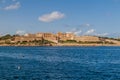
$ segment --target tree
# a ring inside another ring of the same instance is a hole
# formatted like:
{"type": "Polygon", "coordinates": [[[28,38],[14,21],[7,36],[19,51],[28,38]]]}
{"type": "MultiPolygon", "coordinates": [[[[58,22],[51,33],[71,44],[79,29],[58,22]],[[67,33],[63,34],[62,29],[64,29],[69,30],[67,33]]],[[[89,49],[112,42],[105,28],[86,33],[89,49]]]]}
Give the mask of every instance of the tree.
{"type": "Polygon", "coordinates": [[[6,35],[1,37],[0,40],[4,40],[13,38],[14,37],[9,34],[6,35]]]}

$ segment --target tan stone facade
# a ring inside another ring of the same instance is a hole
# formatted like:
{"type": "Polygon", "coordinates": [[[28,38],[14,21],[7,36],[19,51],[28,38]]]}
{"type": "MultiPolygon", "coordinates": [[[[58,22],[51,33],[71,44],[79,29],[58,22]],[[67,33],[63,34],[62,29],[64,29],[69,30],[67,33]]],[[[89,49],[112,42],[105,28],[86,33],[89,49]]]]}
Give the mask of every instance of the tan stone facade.
{"type": "Polygon", "coordinates": [[[38,40],[42,40],[42,39],[50,41],[57,43],[57,38],[55,34],[49,33],[38,33],[34,34],[26,34],[23,36],[21,36],[15,37],[14,41],[16,42],[21,41],[19,42],[25,41],[30,42],[28,41],[38,40]]]}
{"type": "Polygon", "coordinates": [[[35,36],[38,37],[43,37],[44,33],[36,33],[35,36]]]}
{"type": "Polygon", "coordinates": [[[15,37],[15,41],[14,39],[15,42],[22,41],[27,41],[40,40],[44,39],[45,40],[51,41],[57,43],[58,43],[59,40],[65,41],[68,40],[76,40],[77,42],[81,41],[84,42],[88,41],[86,42],[94,42],[99,41],[101,40],[97,37],[93,36],[76,36],[72,33],[66,33],[58,32],[57,34],[47,33],[42,33],[30,34],[26,34],[23,36],[21,36],[15,37]]]}
{"type": "Polygon", "coordinates": [[[76,36],[75,39],[78,43],[79,41],[86,42],[96,42],[101,40],[97,37],[93,36],[76,36]]]}
{"type": "Polygon", "coordinates": [[[59,39],[60,40],[66,41],[67,40],[74,40],[74,34],[72,33],[63,33],[59,32],[58,31],[57,36],[59,39]]]}
{"type": "Polygon", "coordinates": [[[44,33],[43,35],[43,39],[57,43],[58,42],[57,37],[55,34],[49,33],[44,33]]]}
{"type": "Polygon", "coordinates": [[[25,36],[21,36],[19,37],[15,37],[14,41],[16,42],[21,41],[19,42],[25,41],[30,42],[31,41],[38,40],[42,40],[42,38],[40,37],[33,37],[25,36]]]}

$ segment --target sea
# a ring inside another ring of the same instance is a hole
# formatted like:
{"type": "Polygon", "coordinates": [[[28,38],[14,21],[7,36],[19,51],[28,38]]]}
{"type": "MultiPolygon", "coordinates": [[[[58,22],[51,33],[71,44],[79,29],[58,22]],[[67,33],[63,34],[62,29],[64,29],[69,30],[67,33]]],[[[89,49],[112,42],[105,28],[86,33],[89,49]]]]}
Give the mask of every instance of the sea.
{"type": "Polygon", "coordinates": [[[47,46],[43,47],[0,47],[0,80],[120,80],[120,47],[103,47],[105,46],[97,47],[54,47],[50,47],[47,46]]]}

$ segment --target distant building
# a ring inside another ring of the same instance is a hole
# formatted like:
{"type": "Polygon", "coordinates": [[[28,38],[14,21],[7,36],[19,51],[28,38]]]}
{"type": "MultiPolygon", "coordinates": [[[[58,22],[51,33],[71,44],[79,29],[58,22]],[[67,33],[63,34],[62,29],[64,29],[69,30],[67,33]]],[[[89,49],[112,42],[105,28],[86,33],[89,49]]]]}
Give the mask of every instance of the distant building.
{"type": "Polygon", "coordinates": [[[58,43],[57,36],[55,34],[49,33],[44,33],[43,35],[43,39],[57,43],[58,43]]]}
{"type": "Polygon", "coordinates": [[[76,36],[75,39],[78,43],[80,41],[85,42],[95,42],[100,41],[99,37],[91,36],[76,36]]]}
{"type": "Polygon", "coordinates": [[[42,40],[42,37],[36,37],[36,35],[34,34],[26,34],[23,36],[19,36],[15,37],[14,41],[16,42],[20,41],[18,42],[27,41],[28,42],[36,40],[42,40]]]}
{"type": "Polygon", "coordinates": [[[44,33],[36,33],[35,36],[38,37],[43,37],[44,33]]]}
{"type": "Polygon", "coordinates": [[[58,31],[57,36],[59,39],[60,40],[66,41],[67,40],[74,40],[74,36],[75,37],[73,33],[65,33],[59,32],[58,31]]]}
{"type": "Polygon", "coordinates": [[[26,34],[23,36],[16,36],[14,40],[16,42],[21,41],[19,42],[25,41],[30,42],[28,41],[39,40],[44,40],[42,39],[50,41],[57,43],[58,43],[59,40],[63,41],[70,40],[76,40],[78,42],[82,41],[83,42],[95,42],[100,41],[99,37],[91,36],[77,36],[72,33],[66,33],[58,32],[57,34],[47,33],[42,33],[30,34],[26,34]]]}

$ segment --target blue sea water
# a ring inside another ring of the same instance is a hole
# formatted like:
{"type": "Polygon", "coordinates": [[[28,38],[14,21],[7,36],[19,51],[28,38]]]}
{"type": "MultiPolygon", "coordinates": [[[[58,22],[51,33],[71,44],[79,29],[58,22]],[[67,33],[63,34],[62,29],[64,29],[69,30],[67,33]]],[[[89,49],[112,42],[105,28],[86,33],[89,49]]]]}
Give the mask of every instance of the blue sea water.
{"type": "Polygon", "coordinates": [[[0,47],[0,80],[120,80],[120,47],[0,47]]]}

